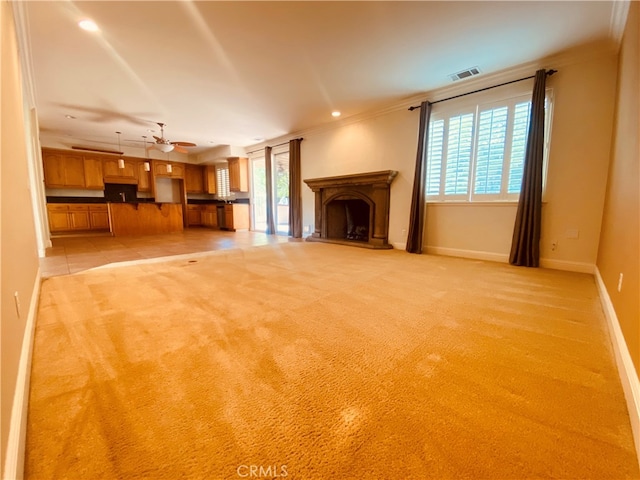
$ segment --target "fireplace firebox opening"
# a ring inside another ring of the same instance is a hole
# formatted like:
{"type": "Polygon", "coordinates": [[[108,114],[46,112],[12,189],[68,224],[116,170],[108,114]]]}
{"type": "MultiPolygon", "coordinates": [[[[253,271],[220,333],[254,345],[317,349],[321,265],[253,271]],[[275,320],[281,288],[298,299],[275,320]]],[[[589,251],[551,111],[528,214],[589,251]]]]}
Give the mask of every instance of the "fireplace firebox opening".
{"type": "Polygon", "coordinates": [[[370,207],[365,201],[358,199],[335,199],[327,204],[327,237],[333,239],[341,239],[353,241],[369,242],[370,207]]]}

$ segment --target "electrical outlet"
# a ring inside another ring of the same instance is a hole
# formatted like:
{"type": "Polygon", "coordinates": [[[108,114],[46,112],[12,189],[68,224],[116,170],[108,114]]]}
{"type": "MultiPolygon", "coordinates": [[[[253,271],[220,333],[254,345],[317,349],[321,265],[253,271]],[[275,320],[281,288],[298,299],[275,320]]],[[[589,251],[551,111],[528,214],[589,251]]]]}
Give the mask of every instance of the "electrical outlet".
{"type": "Polygon", "coordinates": [[[558,246],[558,241],[556,240],[552,240],[551,245],[551,250],[555,252],[558,246]]]}
{"type": "Polygon", "coordinates": [[[20,318],[21,314],[21,306],[19,297],[19,293],[16,291],[14,294],[15,307],[16,309],[17,317],[20,318]]]}
{"type": "Polygon", "coordinates": [[[623,283],[623,273],[620,273],[617,287],[617,291],[620,292],[621,292],[622,287],[623,283]]]}

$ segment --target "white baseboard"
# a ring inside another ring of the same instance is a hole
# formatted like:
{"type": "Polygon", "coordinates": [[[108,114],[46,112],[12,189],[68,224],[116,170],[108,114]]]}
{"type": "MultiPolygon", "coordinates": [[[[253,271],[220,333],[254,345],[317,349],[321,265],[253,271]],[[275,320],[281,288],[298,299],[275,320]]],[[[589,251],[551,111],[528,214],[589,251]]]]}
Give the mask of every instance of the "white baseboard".
{"type": "Polygon", "coordinates": [[[640,465],[640,381],[626,343],[615,311],[612,302],[600,273],[596,265],[594,274],[608,326],[620,378],[623,387],[631,424],[637,457],[640,465]]]}
{"type": "Polygon", "coordinates": [[[406,250],[406,242],[392,242],[392,245],[394,249],[401,250],[406,250]]]}
{"type": "MultiPolygon", "coordinates": [[[[459,257],[505,263],[509,263],[509,255],[499,253],[482,251],[458,249],[453,248],[430,246],[425,247],[426,253],[431,254],[459,257]]],[[[540,267],[566,271],[585,273],[593,274],[595,266],[587,263],[558,260],[544,258],[540,258],[540,267]]]]}
{"type": "Polygon", "coordinates": [[[426,253],[439,255],[459,257],[482,260],[492,261],[506,263],[508,262],[508,255],[491,252],[457,249],[444,247],[426,246],[425,251],[426,253]]]}
{"type": "Polygon", "coordinates": [[[568,261],[551,259],[547,258],[540,258],[540,267],[545,268],[567,271],[583,273],[594,274],[595,269],[595,265],[589,263],[568,261]]]}
{"type": "Polygon", "coordinates": [[[25,447],[29,390],[33,341],[40,293],[41,279],[41,273],[38,269],[29,305],[29,309],[23,338],[10,422],[8,441],[5,456],[5,464],[2,479],[9,480],[22,479],[24,472],[25,447]]]}

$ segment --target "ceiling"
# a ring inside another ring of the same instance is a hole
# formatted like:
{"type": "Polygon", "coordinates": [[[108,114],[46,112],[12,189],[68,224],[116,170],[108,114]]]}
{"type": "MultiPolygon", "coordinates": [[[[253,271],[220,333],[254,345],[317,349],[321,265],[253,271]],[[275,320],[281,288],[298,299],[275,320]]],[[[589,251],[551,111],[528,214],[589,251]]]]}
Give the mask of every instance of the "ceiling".
{"type": "Polygon", "coordinates": [[[31,1],[24,4],[31,70],[42,143],[110,148],[118,145],[116,131],[121,131],[122,146],[142,147],[142,136],[160,135],[156,122],[166,122],[165,138],[198,144],[189,151],[196,154],[219,145],[248,146],[334,121],[331,110],[340,110],[343,118],[382,107],[452,83],[449,75],[476,65],[484,75],[596,42],[611,41],[615,2],[578,1],[506,2],[399,2],[319,2],[109,1],[105,2],[31,1]],[[86,32],[76,25],[84,17],[96,21],[99,32],[86,32]]]}

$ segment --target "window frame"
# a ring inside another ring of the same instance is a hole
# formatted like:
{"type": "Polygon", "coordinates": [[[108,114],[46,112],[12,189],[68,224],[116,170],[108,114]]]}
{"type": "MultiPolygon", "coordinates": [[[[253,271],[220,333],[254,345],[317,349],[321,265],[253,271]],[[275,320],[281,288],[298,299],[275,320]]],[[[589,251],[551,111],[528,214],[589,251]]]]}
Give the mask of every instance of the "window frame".
{"type": "MultiPolygon", "coordinates": [[[[430,180],[430,173],[433,167],[432,163],[428,159],[425,168],[425,198],[427,203],[467,203],[471,204],[488,203],[518,203],[520,193],[508,193],[510,169],[512,160],[514,111],[516,105],[531,101],[531,90],[521,89],[503,93],[499,96],[483,94],[481,99],[461,99],[446,105],[434,105],[430,119],[429,132],[428,157],[434,147],[433,140],[434,122],[443,121],[443,127],[440,163],[439,165],[440,173],[438,194],[430,194],[429,191],[433,191],[434,182],[430,180]],[[476,175],[478,171],[478,141],[480,114],[486,111],[508,105],[507,127],[504,141],[501,178],[501,188],[499,193],[476,193],[476,175]],[[471,138],[471,154],[467,182],[466,193],[445,194],[447,159],[448,152],[449,124],[450,118],[473,113],[473,122],[471,138]]],[[[550,87],[545,91],[546,99],[544,157],[543,162],[543,197],[546,190],[546,185],[553,113],[553,91],[550,87]]]]}

